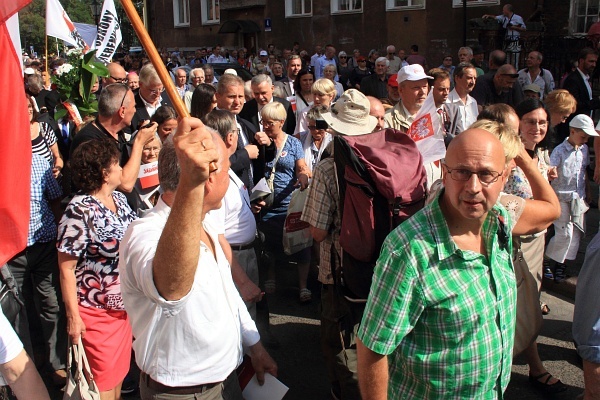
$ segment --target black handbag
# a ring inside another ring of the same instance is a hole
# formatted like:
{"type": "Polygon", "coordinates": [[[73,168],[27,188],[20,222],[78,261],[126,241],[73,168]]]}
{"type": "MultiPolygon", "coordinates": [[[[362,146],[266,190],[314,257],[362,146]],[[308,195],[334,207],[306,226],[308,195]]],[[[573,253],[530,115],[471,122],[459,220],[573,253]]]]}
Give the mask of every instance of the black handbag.
{"type": "Polygon", "coordinates": [[[14,326],[17,317],[24,305],[19,296],[19,295],[15,280],[7,265],[0,268],[0,304],[4,315],[10,323],[14,326]]]}

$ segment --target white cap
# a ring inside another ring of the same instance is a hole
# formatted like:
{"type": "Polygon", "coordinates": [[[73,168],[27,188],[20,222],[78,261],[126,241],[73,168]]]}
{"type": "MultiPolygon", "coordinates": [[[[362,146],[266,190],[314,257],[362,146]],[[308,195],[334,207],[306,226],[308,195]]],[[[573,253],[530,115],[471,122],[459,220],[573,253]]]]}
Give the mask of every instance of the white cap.
{"type": "Polygon", "coordinates": [[[587,115],[583,114],[579,114],[572,119],[569,124],[569,127],[580,129],[584,131],[587,135],[592,136],[600,136],[595,130],[593,120],[587,115]]]}
{"type": "Polygon", "coordinates": [[[232,68],[230,68],[226,69],[223,73],[224,74],[228,74],[237,76],[237,74],[236,70],[232,68]]]}
{"type": "Polygon", "coordinates": [[[433,77],[426,75],[423,67],[419,64],[412,64],[399,69],[397,76],[397,80],[399,84],[407,80],[410,81],[416,81],[424,79],[433,79],[433,77]]]}
{"type": "Polygon", "coordinates": [[[261,50],[259,54],[259,56],[266,56],[268,55],[267,51],[263,50],[261,50]]]}
{"type": "Polygon", "coordinates": [[[36,73],[36,72],[33,68],[29,67],[24,69],[24,74],[28,75],[32,75],[36,73]]]}

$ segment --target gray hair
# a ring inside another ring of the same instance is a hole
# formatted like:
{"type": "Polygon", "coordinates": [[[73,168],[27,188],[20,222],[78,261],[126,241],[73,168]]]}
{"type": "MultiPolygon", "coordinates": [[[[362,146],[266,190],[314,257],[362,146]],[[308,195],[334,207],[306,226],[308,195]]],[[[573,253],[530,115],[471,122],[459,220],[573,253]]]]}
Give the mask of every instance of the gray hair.
{"type": "MultiPolygon", "coordinates": [[[[178,160],[172,136],[169,136],[165,141],[159,154],[158,163],[158,175],[161,188],[166,192],[175,192],[179,185],[181,169],[178,160]]],[[[205,127],[211,134],[213,141],[221,140],[219,134],[213,129],[209,127],[205,127]]],[[[220,146],[217,145],[216,148],[219,158],[218,164],[220,169],[222,162],[222,152],[220,146]]]]}
{"type": "Polygon", "coordinates": [[[104,87],[101,92],[98,101],[98,110],[99,116],[106,117],[111,117],[119,110],[122,105],[128,106],[130,100],[127,96],[127,94],[130,90],[129,86],[119,83],[111,84],[104,87]]]}
{"type": "Polygon", "coordinates": [[[473,55],[473,51],[471,47],[460,47],[458,51],[458,53],[459,53],[464,50],[467,51],[468,55],[471,56],[473,55]]]}
{"type": "Polygon", "coordinates": [[[252,78],[251,81],[251,85],[254,86],[260,85],[262,83],[267,81],[268,85],[273,85],[272,80],[269,75],[263,74],[258,74],[252,78]]]}
{"type": "Polygon", "coordinates": [[[39,74],[34,74],[27,77],[27,84],[31,92],[37,94],[43,89],[43,83],[42,78],[39,74]]]}
{"type": "Polygon", "coordinates": [[[191,70],[190,75],[191,77],[195,77],[196,76],[196,72],[197,72],[201,71],[203,76],[205,75],[204,72],[205,71],[201,68],[195,68],[191,70]]]}
{"type": "Polygon", "coordinates": [[[382,56],[377,58],[375,64],[382,63],[380,62],[385,62],[387,68],[388,66],[389,68],[389,59],[386,58],[388,57],[384,57],[382,56]]]}
{"type": "Polygon", "coordinates": [[[140,71],[139,76],[139,81],[145,85],[148,85],[154,83],[161,83],[160,79],[156,71],[154,66],[150,63],[143,65],[140,71]]]}
{"type": "Polygon", "coordinates": [[[317,105],[319,106],[314,106],[310,108],[306,115],[306,119],[314,121],[318,120],[322,120],[321,115],[329,111],[328,107],[321,105],[317,105]]]}
{"type": "Polygon", "coordinates": [[[226,110],[213,110],[203,118],[203,121],[207,127],[209,127],[217,131],[224,141],[228,134],[232,132],[235,129],[237,129],[237,124],[234,115],[230,111],[226,110]]]}

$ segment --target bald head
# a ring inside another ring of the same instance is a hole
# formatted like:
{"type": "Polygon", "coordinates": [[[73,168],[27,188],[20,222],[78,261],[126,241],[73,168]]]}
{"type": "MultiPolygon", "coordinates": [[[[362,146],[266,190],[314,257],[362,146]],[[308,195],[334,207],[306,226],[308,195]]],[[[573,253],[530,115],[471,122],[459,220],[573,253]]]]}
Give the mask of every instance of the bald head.
{"type": "Polygon", "coordinates": [[[377,124],[373,131],[375,132],[384,129],[384,120],[385,110],[380,100],[376,98],[371,96],[366,96],[370,104],[370,110],[369,115],[374,116],[377,120],[377,124]]]}
{"type": "Polygon", "coordinates": [[[456,136],[450,143],[447,149],[446,156],[446,161],[448,165],[454,166],[454,163],[468,163],[485,158],[490,158],[493,162],[496,171],[500,171],[504,169],[504,162],[505,158],[502,144],[498,138],[493,134],[485,130],[476,128],[474,129],[469,129],[456,136]]]}
{"type": "Polygon", "coordinates": [[[504,92],[505,93],[511,91],[518,77],[517,71],[513,66],[509,64],[505,64],[500,67],[494,76],[494,84],[497,92],[500,93],[504,92]]]}
{"type": "Polygon", "coordinates": [[[104,78],[104,84],[107,85],[114,83],[124,83],[126,79],[127,75],[125,69],[118,63],[111,62],[107,65],[109,76],[104,78]]]}

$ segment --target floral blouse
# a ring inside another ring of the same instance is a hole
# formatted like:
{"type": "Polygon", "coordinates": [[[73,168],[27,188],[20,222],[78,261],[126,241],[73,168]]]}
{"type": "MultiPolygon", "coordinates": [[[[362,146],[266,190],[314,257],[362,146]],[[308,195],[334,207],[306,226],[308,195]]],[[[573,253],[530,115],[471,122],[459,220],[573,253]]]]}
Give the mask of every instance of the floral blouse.
{"type": "MultiPolygon", "coordinates": [[[[512,194],[527,199],[532,199],[533,196],[529,182],[524,173],[519,167],[515,167],[511,172],[505,185],[504,190],[505,193],[512,194]]],[[[541,174],[548,180],[548,169],[550,165],[549,158],[549,154],[548,150],[536,149],[535,154],[537,157],[538,168],[541,174]]]]}
{"type": "Polygon", "coordinates": [[[75,271],[79,304],[84,307],[118,310],[124,310],[120,287],[120,280],[118,266],[119,245],[129,224],[138,217],[128,205],[125,197],[122,193],[114,191],[112,196],[117,207],[117,213],[107,208],[102,202],[90,195],[76,195],[68,205],[62,218],[58,230],[58,251],[79,258],[75,271]]]}

